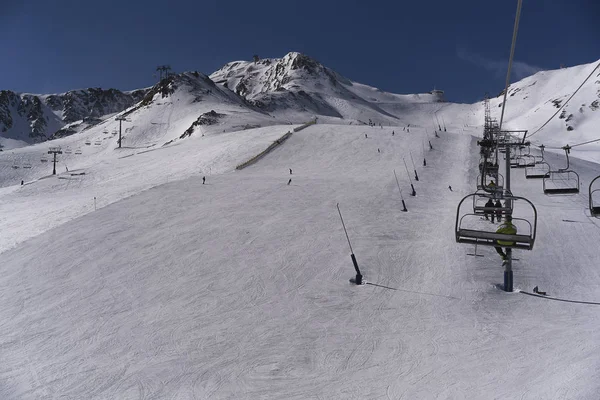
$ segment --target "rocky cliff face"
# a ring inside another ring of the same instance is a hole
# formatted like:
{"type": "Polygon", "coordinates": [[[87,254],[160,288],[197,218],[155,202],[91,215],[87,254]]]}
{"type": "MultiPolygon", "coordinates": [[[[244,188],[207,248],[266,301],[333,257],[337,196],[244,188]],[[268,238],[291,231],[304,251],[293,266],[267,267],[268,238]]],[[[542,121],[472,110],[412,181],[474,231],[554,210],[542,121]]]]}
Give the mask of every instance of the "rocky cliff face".
{"type": "Polygon", "coordinates": [[[0,136],[25,141],[31,143],[43,141],[49,138],[66,125],[76,121],[85,120],[89,124],[99,120],[105,115],[116,113],[130,107],[141,100],[149,89],[143,89],[125,93],[115,89],[88,88],[90,89],[70,91],[62,94],[45,95],[21,94],[6,90],[0,91],[0,136]]]}

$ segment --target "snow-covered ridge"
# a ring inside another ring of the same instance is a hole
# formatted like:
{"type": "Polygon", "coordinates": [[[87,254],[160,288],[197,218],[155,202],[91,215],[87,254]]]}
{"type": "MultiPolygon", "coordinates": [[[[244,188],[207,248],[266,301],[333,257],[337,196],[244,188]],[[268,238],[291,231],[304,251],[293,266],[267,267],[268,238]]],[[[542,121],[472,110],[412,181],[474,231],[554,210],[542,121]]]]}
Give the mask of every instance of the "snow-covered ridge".
{"type": "Polygon", "coordinates": [[[17,93],[6,90],[0,91],[0,136],[30,143],[40,142],[52,137],[58,137],[73,133],[73,131],[59,131],[67,125],[79,121],[88,125],[96,123],[103,117],[123,110],[138,102],[146,94],[147,88],[128,92],[123,92],[113,89],[90,88],[81,90],[75,90],[60,94],[42,95],[23,93],[17,93]]]}
{"type": "Polygon", "coordinates": [[[397,117],[386,109],[391,104],[395,105],[410,103],[428,103],[444,101],[440,94],[398,95],[384,92],[378,89],[351,81],[306,55],[291,51],[281,59],[269,58],[253,61],[238,61],[229,63],[209,76],[212,80],[234,91],[259,107],[272,113],[283,114],[291,110],[319,115],[358,121],[377,120],[386,124],[394,122],[397,117]]]}
{"type": "MultiPolygon", "coordinates": [[[[541,71],[509,86],[504,127],[508,129],[528,129],[533,143],[556,147],[576,144],[599,138],[597,127],[600,125],[600,69],[596,70],[599,60],[593,63],[549,71],[541,71]],[[559,112],[544,128],[535,133],[557,111],[559,112]],[[579,87],[593,71],[593,74],[577,92],[579,87]],[[576,91],[577,93],[567,102],[576,91]]],[[[575,156],[599,162],[600,157],[591,153],[591,149],[597,155],[600,147],[597,143],[574,149],[575,156]]],[[[499,118],[503,92],[491,101],[492,112],[499,118]]]]}

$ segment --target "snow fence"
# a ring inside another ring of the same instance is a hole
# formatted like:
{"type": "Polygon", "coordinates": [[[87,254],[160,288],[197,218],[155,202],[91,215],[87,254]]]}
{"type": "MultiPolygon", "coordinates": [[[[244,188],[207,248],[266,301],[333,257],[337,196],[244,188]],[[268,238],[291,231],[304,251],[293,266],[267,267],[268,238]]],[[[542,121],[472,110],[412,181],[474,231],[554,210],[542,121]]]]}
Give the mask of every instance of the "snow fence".
{"type": "Polygon", "coordinates": [[[300,131],[306,128],[311,125],[316,124],[316,119],[293,129],[293,131],[289,131],[279,138],[263,151],[250,159],[241,164],[236,166],[236,170],[240,170],[249,166],[253,164],[270,152],[275,148],[280,145],[292,135],[292,133],[300,131]]]}

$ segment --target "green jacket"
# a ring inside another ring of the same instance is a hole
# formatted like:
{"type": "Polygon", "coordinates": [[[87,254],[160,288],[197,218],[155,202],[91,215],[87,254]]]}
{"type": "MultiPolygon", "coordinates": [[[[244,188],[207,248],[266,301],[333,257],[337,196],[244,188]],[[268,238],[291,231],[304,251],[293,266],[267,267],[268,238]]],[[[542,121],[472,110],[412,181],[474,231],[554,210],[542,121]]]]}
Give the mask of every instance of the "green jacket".
{"type": "MultiPolygon", "coordinates": [[[[505,222],[497,229],[496,233],[498,233],[510,235],[517,235],[517,231],[516,226],[509,222],[505,222]]],[[[498,245],[510,246],[514,245],[514,242],[510,241],[497,240],[498,245]]]]}

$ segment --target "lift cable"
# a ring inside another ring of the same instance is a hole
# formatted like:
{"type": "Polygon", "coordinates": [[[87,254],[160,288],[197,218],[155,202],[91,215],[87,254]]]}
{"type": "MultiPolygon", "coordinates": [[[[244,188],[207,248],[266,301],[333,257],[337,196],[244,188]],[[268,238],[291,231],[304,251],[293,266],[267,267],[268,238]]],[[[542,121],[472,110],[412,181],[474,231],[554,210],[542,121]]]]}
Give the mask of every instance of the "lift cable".
{"type": "Polygon", "coordinates": [[[528,135],[530,137],[537,133],[542,129],[557,115],[583,86],[596,71],[600,66],[600,62],[599,62],[594,69],[583,82],[567,100],[567,101],[563,103],[553,115],[540,127],[534,132],[528,135]]]}

